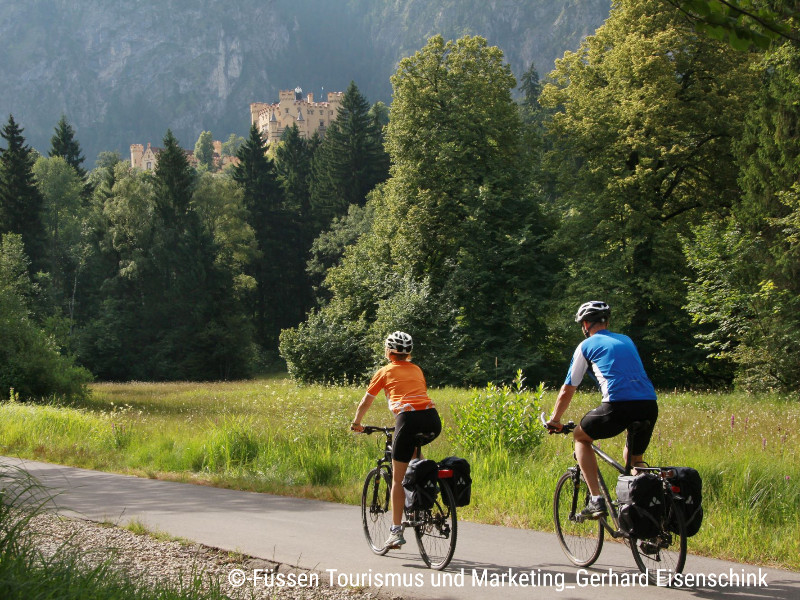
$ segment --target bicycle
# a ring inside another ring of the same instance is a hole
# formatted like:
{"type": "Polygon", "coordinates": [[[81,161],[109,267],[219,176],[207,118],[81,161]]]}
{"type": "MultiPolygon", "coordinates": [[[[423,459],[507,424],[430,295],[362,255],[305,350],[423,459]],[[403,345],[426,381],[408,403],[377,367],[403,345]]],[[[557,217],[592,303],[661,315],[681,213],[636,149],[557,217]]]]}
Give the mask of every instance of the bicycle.
{"type": "MultiPolygon", "coordinates": [[[[455,501],[451,488],[447,481],[453,477],[453,470],[438,468],[438,483],[439,493],[432,508],[426,509],[404,509],[404,519],[402,524],[407,528],[413,528],[421,557],[427,566],[436,570],[442,570],[449,564],[455,551],[457,536],[457,517],[455,501]]],[[[369,435],[380,432],[385,435],[385,444],[383,453],[378,457],[375,467],[367,474],[362,491],[361,510],[364,533],[371,550],[378,555],[385,555],[390,548],[383,545],[389,534],[392,523],[391,504],[392,471],[391,462],[391,452],[394,427],[364,426],[362,433],[369,435]]],[[[416,436],[420,446],[426,441],[423,433],[416,436]]]]}
{"type": "MultiPolygon", "coordinates": [[[[676,474],[672,469],[661,467],[636,467],[637,473],[652,473],[660,478],[664,492],[665,506],[658,523],[659,531],[653,538],[637,539],[621,529],[619,515],[619,503],[612,499],[602,474],[598,468],[599,483],[608,511],[608,517],[593,519],[582,517],[580,513],[590,500],[590,492],[578,465],[568,468],[557,482],[554,497],[554,518],[557,536],[564,552],[572,563],[581,567],[589,567],[599,558],[606,532],[614,539],[622,538],[630,548],[635,562],[640,571],[646,574],[651,584],[660,585],[667,581],[669,573],[681,573],[684,567],[687,553],[687,540],[685,520],[682,511],[675,505],[679,498],[668,480],[676,474]]],[[[622,465],[595,445],[591,445],[595,454],[622,475],[630,475],[631,465],[622,465]]],[[[575,429],[576,424],[570,420],[559,433],[567,435],[575,429]]],[[[641,427],[642,422],[634,422],[629,426],[629,430],[641,427]]],[[[543,412],[540,418],[546,429],[547,423],[543,412]]]]}

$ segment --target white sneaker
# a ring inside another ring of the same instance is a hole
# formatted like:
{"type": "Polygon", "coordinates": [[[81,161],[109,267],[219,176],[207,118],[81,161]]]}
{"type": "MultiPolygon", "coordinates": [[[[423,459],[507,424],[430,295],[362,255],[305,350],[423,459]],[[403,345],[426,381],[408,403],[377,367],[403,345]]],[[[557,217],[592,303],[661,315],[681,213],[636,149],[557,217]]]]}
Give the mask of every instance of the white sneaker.
{"type": "Polygon", "coordinates": [[[394,549],[401,548],[399,547],[406,543],[403,534],[403,529],[401,528],[395,531],[393,530],[384,545],[385,548],[394,549]]]}

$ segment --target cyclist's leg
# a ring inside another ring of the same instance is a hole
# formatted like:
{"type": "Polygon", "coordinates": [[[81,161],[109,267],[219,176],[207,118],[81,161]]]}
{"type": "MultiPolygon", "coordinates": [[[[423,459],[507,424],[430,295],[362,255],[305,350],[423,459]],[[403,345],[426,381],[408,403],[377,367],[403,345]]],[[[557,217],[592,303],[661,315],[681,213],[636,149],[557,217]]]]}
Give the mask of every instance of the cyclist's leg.
{"type": "Polygon", "coordinates": [[[613,403],[604,402],[584,415],[579,426],[573,431],[575,442],[575,455],[592,496],[600,496],[601,494],[598,478],[598,468],[596,456],[591,446],[595,440],[612,438],[624,431],[628,422],[619,423],[614,412],[613,403]]]}
{"type": "Polygon", "coordinates": [[[598,477],[598,468],[596,456],[592,448],[593,439],[587,435],[585,431],[579,426],[574,429],[573,435],[575,442],[575,456],[590,492],[593,496],[597,496],[601,495],[598,477]]]}
{"type": "Polygon", "coordinates": [[[392,446],[393,479],[392,496],[392,511],[394,524],[399,525],[402,520],[405,498],[405,493],[402,482],[408,467],[409,461],[414,457],[421,458],[422,454],[416,437],[417,433],[429,433],[434,434],[434,439],[441,431],[441,421],[435,409],[428,409],[421,411],[413,411],[403,412],[397,415],[395,434],[392,446]]]}
{"type": "Polygon", "coordinates": [[[392,504],[392,521],[394,526],[401,526],[405,501],[405,491],[402,482],[408,468],[408,462],[404,462],[392,459],[393,478],[391,494],[392,504]]]}
{"type": "Polygon", "coordinates": [[[625,447],[623,451],[623,458],[627,463],[629,453],[630,455],[630,465],[634,468],[638,466],[646,466],[647,462],[644,462],[644,454],[649,444],[658,416],[658,406],[656,401],[643,401],[642,402],[628,403],[628,418],[629,422],[649,422],[649,426],[637,429],[629,432],[625,447]]]}
{"type": "Polygon", "coordinates": [[[392,518],[394,526],[401,526],[405,500],[405,493],[402,482],[408,468],[408,464],[414,455],[416,449],[413,440],[414,431],[413,424],[408,421],[413,420],[412,413],[403,411],[396,416],[394,438],[392,444],[392,457],[393,479],[391,496],[392,500],[392,518]]]}

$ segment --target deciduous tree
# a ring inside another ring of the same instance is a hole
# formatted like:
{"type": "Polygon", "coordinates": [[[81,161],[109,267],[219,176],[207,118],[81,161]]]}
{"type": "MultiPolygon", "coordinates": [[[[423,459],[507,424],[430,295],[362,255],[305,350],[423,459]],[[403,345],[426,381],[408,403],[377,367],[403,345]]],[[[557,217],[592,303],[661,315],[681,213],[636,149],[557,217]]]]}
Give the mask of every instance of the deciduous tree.
{"type": "Polygon", "coordinates": [[[333,298],[307,321],[305,326],[283,336],[282,350],[293,368],[307,378],[309,371],[290,346],[299,339],[321,341],[332,327],[361,339],[340,348],[331,336],[331,353],[351,356],[348,377],[367,368],[361,350],[366,343],[377,351],[388,330],[408,328],[419,341],[418,359],[433,382],[474,383],[509,374],[521,366],[538,377],[543,358],[536,341],[543,330],[538,311],[544,274],[550,267],[540,249],[542,221],[535,199],[526,194],[526,176],[520,150],[521,128],[518,111],[510,95],[516,83],[498,47],[490,47],[482,37],[467,37],[447,43],[437,35],[419,52],[401,62],[392,80],[394,90],[392,116],[387,129],[387,147],[393,162],[390,179],[371,197],[375,212],[371,229],[347,250],[340,265],[329,272],[326,284],[333,298]]]}
{"type": "Polygon", "coordinates": [[[700,356],[687,348],[686,337],[691,328],[689,316],[683,309],[686,296],[685,280],[689,275],[678,236],[686,234],[709,213],[728,210],[738,195],[731,145],[740,130],[752,86],[746,67],[748,57],[723,43],[697,36],[678,11],[664,11],[660,0],[622,0],[615,3],[608,21],[574,53],[567,52],[558,62],[540,98],[545,106],[555,110],[550,126],[553,168],[559,173],[561,225],[555,244],[566,262],[561,295],[566,302],[558,312],[567,314],[583,300],[600,297],[614,306],[614,325],[636,338],[649,373],[658,385],[681,385],[687,378],[695,380],[700,356]]]}
{"type": "Polygon", "coordinates": [[[208,171],[213,171],[215,166],[214,163],[214,158],[213,137],[211,132],[207,131],[202,131],[194,147],[194,155],[198,163],[198,168],[208,171]]]}

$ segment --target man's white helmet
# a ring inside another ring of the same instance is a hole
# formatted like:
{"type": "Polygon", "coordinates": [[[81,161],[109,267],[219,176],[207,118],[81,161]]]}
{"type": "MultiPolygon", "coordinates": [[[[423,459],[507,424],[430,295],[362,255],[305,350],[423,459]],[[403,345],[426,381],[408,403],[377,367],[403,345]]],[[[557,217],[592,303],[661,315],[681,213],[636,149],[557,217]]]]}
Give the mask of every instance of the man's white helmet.
{"type": "Polygon", "coordinates": [[[583,321],[604,323],[608,321],[611,313],[611,309],[605,302],[599,301],[589,301],[580,306],[575,316],[575,321],[579,323],[583,321]]]}

